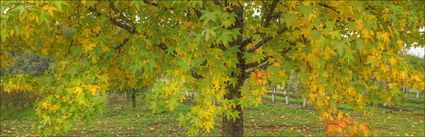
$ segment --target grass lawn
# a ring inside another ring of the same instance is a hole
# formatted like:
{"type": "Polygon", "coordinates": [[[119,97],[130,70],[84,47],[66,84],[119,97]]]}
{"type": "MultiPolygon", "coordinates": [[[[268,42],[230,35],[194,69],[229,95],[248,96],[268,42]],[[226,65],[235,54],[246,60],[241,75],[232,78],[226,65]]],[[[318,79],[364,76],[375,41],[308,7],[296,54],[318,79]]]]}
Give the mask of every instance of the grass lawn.
{"type": "MultiPolygon", "coordinates": [[[[142,99],[139,99],[138,106],[136,109],[131,108],[131,103],[128,101],[121,101],[109,105],[105,105],[105,112],[94,121],[88,124],[84,123],[77,123],[72,130],[62,135],[66,136],[186,136],[185,130],[179,127],[177,119],[178,115],[189,111],[189,105],[183,105],[173,112],[167,112],[156,114],[152,114],[142,99]]],[[[301,108],[302,99],[290,99],[291,105],[283,105],[284,97],[277,97],[277,103],[270,103],[270,96],[265,96],[264,105],[246,108],[244,112],[244,134],[247,136],[321,136],[325,135],[322,125],[318,118],[317,111],[301,108]]],[[[353,111],[350,106],[343,106],[343,111],[350,113],[356,119],[362,119],[367,121],[370,129],[371,135],[376,136],[425,136],[425,103],[424,98],[418,99],[414,98],[415,94],[411,93],[408,97],[407,102],[401,105],[401,109],[387,109],[375,107],[371,107],[370,112],[374,115],[366,119],[362,118],[362,113],[353,111]]],[[[11,110],[2,110],[0,119],[1,125],[1,136],[20,136],[33,135],[32,123],[35,119],[34,110],[28,109],[27,110],[18,112],[11,110]]],[[[220,136],[220,120],[217,120],[216,127],[211,133],[200,133],[204,136],[220,136]]]]}

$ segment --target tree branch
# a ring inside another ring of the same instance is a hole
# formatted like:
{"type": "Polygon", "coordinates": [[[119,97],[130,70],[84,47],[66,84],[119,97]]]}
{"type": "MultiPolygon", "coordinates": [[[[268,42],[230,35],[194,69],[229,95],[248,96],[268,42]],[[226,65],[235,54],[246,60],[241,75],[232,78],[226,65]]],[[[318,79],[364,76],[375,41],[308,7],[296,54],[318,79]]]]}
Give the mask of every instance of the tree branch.
{"type": "Polygon", "coordinates": [[[245,69],[245,72],[248,73],[253,71],[264,66],[269,64],[269,62],[267,61],[265,61],[263,62],[258,65],[254,67],[252,67],[245,69]]]}
{"type": "Polygon", "coordinates": [[[195,79],[200,79],[205,77],[203,76],[198,74],[193,71],[191,71],[192,73],[191,72],[192,77],[197,78],[195,79]]]}
{"type": "MultiPolygon", "coordinates": [[[[259,48],[266,43],[272,39],[274,38],[271,36],[268,36],[264,37],[264,38],[257,41],[253,43],[254,48],[250,50],[246,50],[249,51],[254,51],[259,48]]],[[[282,28],[278,29],[276,33],[279,34],[280,34],[288,30],[288,28],[286,27],[280,27],[282,28]]],[[[250,39],[245,39],[247,40],[244,42],[242,42],[247,44],[252,42],[252,38],[248,38],[250,39]]]]}
{"type": "Polygon", "coordinates": [[[126,17],[125,16],[119,9],[115,7],[114,3],[110,0],[109,1],[109,7],[113,10],[115,14],[119,14],[120,16],[119,18],[123,20],[124,21],[118,21],[117,18],[112,18],[112,16],[109,17],[110,20],[113,24],[118,26],[126,30],[132,34],[136,34],[138,33],[135,26],[135,23],[126,17]]]}
{"type": "MultiPolygon", "coordinates": [[[[261,25],[264,27],[264,28],[269,26],[270,25],[270,21],[274,18],[279,17],[281,16],[282,12],[280,12],[276,14],[274,14],[275,9],[278,4],[279,4],[279,0],[273,0],[272,4],[271,4],[269,9],[266,12],[264,16],[264,19],[261,25]]],[[[265,36],[264,38],[254,43],[254,47],[253,50],[249,50],[249,51],[253,51],[256,49],[257,49],[263,45],[268,41],[272,39],[272,37],[270,36],[265,36]]],[[[252,38],[250,38],[243,40],[242,45],[244,47],[243,51],[247,50],[244,48],[246,48],[245,46],[252,42],[252,38]]],[[[285,29],[287,28],[282,28],[277,31],[278,34],[282,33],[287,30],[285,29]]],[[[257,32],[253,34],[259,34],[261,33],[257,32]]]]}
{"type": "MultiPolygon", "coordinates": [[[[269,58],[273,58],[270,56],[265,57],[262,61],[259,62],[261,63],[251,63],[246,65],[247,67],[247,69],[245,69],[245,72],[248,73],[259,68],[264,68],[270,65],[272,65],[268,61],[269,58]]],[[[284,49],[281,52],[281,56],[282,56],[289,52],[292,48],[293,47],[288,47],[284,49]]],[[[290,42],[292,46],[293,45],[294,46],[295,44],[290,42]]]]}
{"type": "Polygon", "coordinates": [[[144,3],[158,7],[158,3],[154,3],[153,1],[147,0],[143,0],[144,3]]]}
{"type": "Polygon", "coordinates": [[[221,5],[221,4],[220,0],[213,0],[216,6],[217,5],[221,5]]]}
{"type": "Polygon", "coordinates": [[[277,5],[279,1],[280,0],[274,0],[271,5],[269,9],[267,11],[264,17],[264,20],[262,24],[263,27],[268,27],[270,24],[270,22],[272,18],[272,16],[277,5]]]}
{"type": "Polygon", "coordinates": [[[323,3],[317,3],[320,5],[327,8],[332,10],[338,13],[339,14],[341,13],[337,10],[335,8],[323,3]]]}
{"type": "Polygon", "coordinates": [[[123,43],[122,43],[116,47],[114,48],[117,49],[121,49],[129,40],[128,36],[126,39],[124,39],[123,43]]]}

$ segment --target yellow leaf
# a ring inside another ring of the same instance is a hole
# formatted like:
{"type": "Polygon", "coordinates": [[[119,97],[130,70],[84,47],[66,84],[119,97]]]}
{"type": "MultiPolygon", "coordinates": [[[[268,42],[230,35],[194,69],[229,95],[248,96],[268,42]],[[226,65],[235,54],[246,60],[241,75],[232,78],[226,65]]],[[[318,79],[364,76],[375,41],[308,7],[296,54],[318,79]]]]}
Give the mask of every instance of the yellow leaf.
{"type": "Polygon", "coordinates": [[[48,108],[48,111],[51,112],[57,110],[59,108],[58,105],[54,104],[55,105],[50,105],[52,106],[48,108]]]}
{"type": "Polygon", "coordinates": [[[9,30],[9,35],[12,36],[13,36],[14,32],[12,29],[10,32],[9,30]]]}
{"type": "Polygon", "coordinates": [[[100,32],[101,28],[100,26],[96,26],[93,28],[93,32],[98,33],[100,32]]]}
{"type": "Polygon", "coordinates": [[[95,94],[98,88],[99,87],[95,85],[91,85],[89,89],[90,92],[93,96],[95,94]]]}
{"type": "Polygon", "coordinates": [[[381,71],[385,73],[389,71],[389,67],[386,66],[388,65],[380,65],[381,67],[380,66],[381,71]]]}
{"type": "Polygon", "coordinates": [[[403,48],[403,41],[399,39],[398,41],[397,39],[397,44],[401,50],[402,46],[403,48]]]}
{"type": "Polygon", "coordinates": [[[396,86],[396,84],[394,83],[389,83],[388,86],[389,89],[394,89],[396,86]]]}
{"type": "Polygon", "coordinates": [[[263,54],[264,50],[263,51],[262,47],[259,48],[254,51],[258,54],[263,54]]]}
{"type": "Polygon", "coordinates": [[[396,59],[393,57],[391,57],[389,61],[390,61],[391,66],[396,66],[397,64],[397,59],[396,59]]]}
{"type": "Polygon", "coordinates": [[[106,46],[102,46],[102,50],[103,52],[107,52],[110,51],[110,48],[106,46]]]}
{"type": "Polygon", "coordinates": [[[338,119],[342,119],[343,117],[341,112],[338,112],[338,119]]]}
{"type": "Polygon", "coordinates": [[[358,30],[359,30],[364,28],[364,24],[363,20],[359,19],[361,20],[357,20],[355,21],[356,27],[358,30]]]}
{"type": "Polygon", "coordinates": [[[79,96],[80,96],[83,90],[81,87],[77,87],[74,89],[74,93],[78,94],[76,95],[79,96]]]}
{"type": "Polygon", "coordinates": [[[254,48],[253,44],[251,43],[249,43],[246,47],[247,50],[250,50],[254,48]]]}
{"type": "Polygon", "coordinates": [[[332,118],[328,111],[324,111],[322,115],[322,118],[327,119],[331,119],[332,121],[332,118]]]}
{"type": "Polygon", "coordinates": [[[407,72],[405,71],[401,71],[399,75],[400,75],[400,78],[404,80],[405,79],[407,78],[407,72]]]}
{"type": "Polygon", "coordinates": [[[389,38],[388,33],[384,32],[382,35],[382,38],[384,42],[389,42],[389,38]]]}
{"type": "Polygon", "coordinates": [[[260,96],[259,96],[255,98],[254,103],[256,105],[262,104],[262,100],[260,96]]]}
{"type": "Polygon", "coordinates": [[[45,109],[49,107],[50,105],[48,101],[44,101],[41,106],[42,106],[42,109],[45,109]]]}
{"type": "Polygon", "coordinates": [[[83,49],[85,53],[91,52],[92,51],[95,46],[96,48],[96,43],[94,42],[92,42],[86,39],[86,41],[85,39],[82,43],[83,45],[83,49]]]}
{"type": "Polygon", "coordinates": [[[207,120],[209,121],[206,121],[202,124],[203,126],[207,131],[209,134],[210,130],[214,127],[214,122],[211,120],[207,120]]]}
{"type": "Polygon", "coordinates": [[[214,90],[218,90],[220,87],[220,79],[216,78],[214,79],[213,80],[213,84],[214,90]]]}
{"type": "Polygon", "coordinates": [[[89,37],[91,34],[91,33],[90,29],[84,28],[81,33],[81,35],[85,37],[89,37]]]}
{"type": "Polygon", "coordinates": [[[42,8],[42,9],[47,11],[51,16],[54,16],[54,11],[55,11],[59,10],[54,7],[49,5],[44,5],[42,8]]]}
{"type": "Polygon", "coordinates": [[[413,78],[415,81],[420,82],[422,81],[421,77],[418,75],[414,75],[413,78]]]}
{"type": "Polygon", "coordinates": [[[370,39],[371,37],[371,36],[367,29],[363,28],[361,31],[361,36],[366,39],[370,39]]]}
{"type": "Polygon", "coordinates": [[[368,131],[369,133],[369,128],[368,130],[367,126],[365,122],[363,122],[360,124],[360,128],[363,132],[365,137],[366,137],[369,135],[368,131]]]}
{"type": "Polygon", "coordinates": [[[330,49],[331,48],[326,47],[324,53],[326,61],[327,60],[329,60],[331,56],[332,56],[336,55],[335,51],[330,49]]]}

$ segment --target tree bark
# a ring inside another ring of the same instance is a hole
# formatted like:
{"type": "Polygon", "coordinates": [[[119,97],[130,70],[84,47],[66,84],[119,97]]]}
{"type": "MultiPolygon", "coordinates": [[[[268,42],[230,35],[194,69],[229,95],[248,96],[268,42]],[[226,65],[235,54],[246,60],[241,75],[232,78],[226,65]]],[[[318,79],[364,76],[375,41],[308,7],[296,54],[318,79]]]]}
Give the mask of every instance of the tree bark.
{"type": "MultiPolygon", "coordinates": [[[[239,112],[238,117],[240,117],[235,119],[235,120],[231,118],[229,120],[224,114],[222,117],[222,136],[225,137],[242,137],[243,135],[243,112],[242,108],[240,104],[238,104],[231,110],[239,112]]],[[[226,94],[225,98],[228,99],[240,98],[241,93],[240,92],[240,88],[243,83],[239,83],[239,84],[232,88],[228,88],[230,93],[226,94]]]]}
{"type": "Polygon", "coordinates": [[[194,104],[195,102],[195,91],[192,91],[192,96],[190,102],[190,103],[194,104]]]}
{"type": "Polygon", "coordinates": [[[305,108],[306,107],[307,99],[308,98],[304,98],[303,101],[303,106],[301,107],[305,108]]]}
{"type": "Polygon", "coordinates": [[[285,104],[288,105],[289,103],[289,99],[287,94],[288,94],[286,90],[284,92],[285,100],[285,104]]]}
{"type": "MultiPolygon", "coordinates": [[[[240,74],[234,73],[230,74],[230,77],[237,78],[237,82],[235,85],[229,84],[227,87],[228,92],[225,94],[224,98],[227,100],[235,100],[233,99],[239,100],[241,97],[241,92],[240,90],[244,82],[248,76],[246,71],[245,73],[246,65],[245,59],[243,53],[243,52],[238,52],[237,55],[238,61],[237,68],[240,74]]],[[[235,107],[231,109],[238,112],[238,118],[234,119],[230,118],[229,120],[224,114],[222,120],[222,137],[243,137],[243,110],[241,105],[238,102],[235,107]]],[[[242,51],[246,50],[243,46],[244,23],[244,8],[242,3],[237,4],[232,2],[232,12],[236,14],[235,20],[236,20],[235,24],[230,28],[239,28],[240,35],[233,41],[228,43],[232,46],[237,46],[239,50],[242,51]]]]}
{"type": "Polygon", "coordinates": [[[190,104],[190,100],[189,91],[186,91],[186,103],[189,104],[190,104]]]}
{"type": "Polygon", "coordinates": [[[135,108],[136,108],[136,93],[137,92],[133,91],[132,90],[131,95],[132,107],[135,108]]]}
{"type": "Polygon", "coordinates": [[[225,116],[223,116],[222,120],[222,136],[225,137],[242,137],[243,135],[243,111],[240,105],[237,105],[233,110],[233,111],[237,111],[241,113],[239,113],[239,118],[235,119],[235,121],[232,120],[234,119],[227,119],[227,117],[225,116]]]}
{"type": "Polygon", "coordinates": [[[419,90],[417,90],[416,93],[416,98],[419,99],[420,95],[419,94],[419,90]]]}
{"type": "Polygon", "coordinates": [[[275,101],[275,98],[276,86],[273,90],[272,95],[272,103],[276,102],[275,101]]]}
{"type": "Polygon", "coordinates": [[[403,90],[405,94],[405,97],[409,96],[408,95],[407,87],[406,89],[404,86],[403,90]]]}
{"type": "Polygon", "coordinates": [[[286,101],[286,105],[289,105],[289,98],[287,94],[285,97],[286,101]]]}

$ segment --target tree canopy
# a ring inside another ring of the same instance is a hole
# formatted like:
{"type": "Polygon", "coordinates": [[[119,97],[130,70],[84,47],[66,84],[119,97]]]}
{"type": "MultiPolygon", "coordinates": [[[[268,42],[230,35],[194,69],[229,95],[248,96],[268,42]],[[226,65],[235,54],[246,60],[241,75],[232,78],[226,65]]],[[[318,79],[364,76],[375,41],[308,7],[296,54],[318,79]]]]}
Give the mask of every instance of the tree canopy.
{"type": "Polygon", "coordinates": [[[296,70],[301,83],[308,94],[308,102],[321,112],[320,118],[327,122],[327,133],[357,134],[361,132],[367,135],[366,123],[352,124],[353,127],[341,127],[341,122],[350,123],[349,116],[338,111],[338,104],[353,104],[361,111],[369,104],[379,101],[391,105],[404,87],[411,87],[418,90],[424,90],[423,71],[414,69],[400,53],[407,48],[414,46],[424,46],[424,34],[419,29],[425,27],[424,19],[425,3],[418,1],[303,1],[283,1],[275,0],[255,1],[229,0],[193,1],[110,1],[1,1],[1,40],[0,53],[2,69],[14,64],[10,54],[16,52],[30,52],[51,59],[50,69],[40,76],[9,75],[2,77],[2,88],[7,91],[21,90],[48,93],[47,97],[40,101],[36,111],[40,119],[39,129],[47,134],[68,130],[74,121],[88,119],[96,113],[99,102],[96,98],[98,94],[114,88],[133,87],[131,88],[152,87],[149,97],[151,107],[155,111],[165,108],[172,110],[179,106],[186,97],[182,90],[193,90],[199,95],[189,114],[182,114],[180,120],[190,133],[197,134],[199,130],[210,131],[219,117],[222,117],[222,135],[227,136],[243,136],[243,108],[250,105],[258,105],[262,103],[261,95],[266,94],[268,85],[285,85],[291,71],[296,70]]]}

